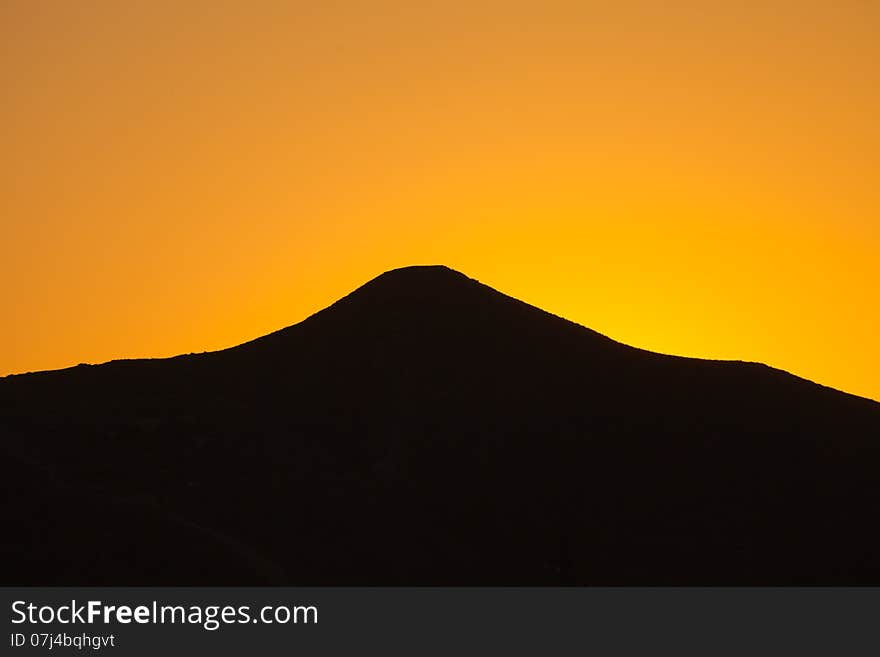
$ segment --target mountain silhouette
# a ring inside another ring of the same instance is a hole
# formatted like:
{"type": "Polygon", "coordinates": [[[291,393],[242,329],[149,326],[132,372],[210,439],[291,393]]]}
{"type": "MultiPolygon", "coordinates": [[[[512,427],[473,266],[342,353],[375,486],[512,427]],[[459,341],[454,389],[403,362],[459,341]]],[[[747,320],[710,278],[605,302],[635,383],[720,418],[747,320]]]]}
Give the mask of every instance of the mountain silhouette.
{"type": "Polygon", "coordinates": [[[880,584],[880,539],[875,516],[880,504],[880,404],[820,386],[764,365],[666,356],[633,348],[507,296],[443,266],[424,266],[389,271],[300,323],[225,351],[152,360],[129,360],[0,378],[0,440],[5,497],[2,578],[7,585],[196,585],[200,584],[383,585],[599,585],[880,584]]]}

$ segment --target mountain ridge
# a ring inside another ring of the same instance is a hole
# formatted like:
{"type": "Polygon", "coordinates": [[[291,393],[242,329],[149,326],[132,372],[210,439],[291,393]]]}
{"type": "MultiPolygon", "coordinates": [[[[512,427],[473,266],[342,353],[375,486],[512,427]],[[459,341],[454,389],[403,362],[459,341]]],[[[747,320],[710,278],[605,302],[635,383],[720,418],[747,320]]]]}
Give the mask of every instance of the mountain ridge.
{"type": "Polygon", "coordinates": [[[98,367],[122,363],[157,362],[206,356],[229,352],[273,340],[281,339],[302,324],[319,319],[364,294],[378,290],[386,292],[402,283],[404,291],[408,290],[410,296],[426,283],[432,286],[446,288],[448,292],[466,285],[490,295],[499,296],[543,314],[549,318],[583,330],[597,337],[625,348],[654,356],[712,363],[723,363],[762,367],[831,391],[865,400],[880,405],[880,401],[835,388],[759,361],[735,359],[714,359],[663,353],[650,350],[618,341],[587,326],[548,311],[496,290],[476,279],[441,263],[404,266],[385,271],[324,308],[295,323],[238,344],[216,350],[181,354],[165,357],[144,357],[115,359],[99,363],[82,363],[64,368],[16,373],[5,375],[0,380],[17,377],[67,371],[83,367],[98,367]]]}
{"type": "Polygon", "coordinates": [[[880,584],[880,537],[871,520],[880,500],[875,480],[880,461],[880,405],[759,364],[684,358],[639,350],[524,303],[444,267],[388,271],[298,324],[226,350],[164,359],[132,360],[6,378],[0,381],[0,443],[7,494],[1,516],[19,531],[3,543],[2,574],[10,584],[620,584],[880,584]]]}

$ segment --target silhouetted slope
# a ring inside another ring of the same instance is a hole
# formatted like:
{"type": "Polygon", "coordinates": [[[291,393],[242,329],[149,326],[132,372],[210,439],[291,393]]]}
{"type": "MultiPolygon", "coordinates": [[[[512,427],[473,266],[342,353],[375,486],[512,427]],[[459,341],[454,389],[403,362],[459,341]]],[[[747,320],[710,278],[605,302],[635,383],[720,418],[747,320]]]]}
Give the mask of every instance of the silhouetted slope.
{"type": "Polygon", "coordinates": [[[880,404],[821,387],[762,365],[668,357],[632,348],[494,291],[446,267],[413,267],[385,273],[304,322],[229,350],[164,360],[124,361],[0,379],[0,427],[9,495],[5,516],[23,528],[5,539],[4,578],[6,583],[553,584],[880,583],[880,541],[873,517],[880,499],[875,481],[880,463],[880,404]]]}

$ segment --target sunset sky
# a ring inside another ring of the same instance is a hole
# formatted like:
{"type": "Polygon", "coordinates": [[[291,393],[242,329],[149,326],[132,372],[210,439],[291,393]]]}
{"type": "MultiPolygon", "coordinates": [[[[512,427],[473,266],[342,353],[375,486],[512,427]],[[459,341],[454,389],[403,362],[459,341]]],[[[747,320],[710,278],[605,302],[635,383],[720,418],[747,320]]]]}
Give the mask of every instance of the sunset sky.
{"type": "Polygon", "coordinates": [[[437,2],[101,0],[4,0],[0,5],[0,149],[0,299],[0,375],[129,357],[164,356],[227,347],[298,321],[383,271],[408,264],[444,263],[507,293],[631,344],[676,355],[761,361],[833,387],[880,400],[880,3],[868,0],[532,2],[470,0],[437,2]]]}

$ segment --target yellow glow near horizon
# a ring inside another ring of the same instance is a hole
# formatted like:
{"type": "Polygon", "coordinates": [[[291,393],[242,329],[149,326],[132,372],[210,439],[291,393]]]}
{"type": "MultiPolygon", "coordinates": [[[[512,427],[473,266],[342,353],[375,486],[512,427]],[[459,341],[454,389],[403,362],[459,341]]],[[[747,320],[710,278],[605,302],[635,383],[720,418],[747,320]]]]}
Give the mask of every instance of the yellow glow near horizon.
{"type": "Polygon", "coordinates": [[[495,288],[636,346],[681,355],[761,361],[836,388],[880,400],[880,122],[880,5],[853,0],[743,3],[627,1],[597,8],[581,2],[357,3],[219,2],[215,3],[7,0],[0,9],[3,59],[0,285],[6,313],[0,328],[0,374],[128,357],[161,356],[226,347],[298,321],[383,271],[408,264],[445,263],[495,288]]]}

